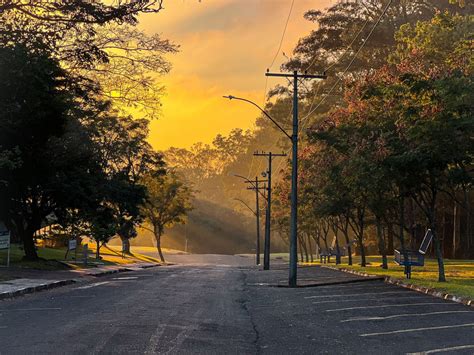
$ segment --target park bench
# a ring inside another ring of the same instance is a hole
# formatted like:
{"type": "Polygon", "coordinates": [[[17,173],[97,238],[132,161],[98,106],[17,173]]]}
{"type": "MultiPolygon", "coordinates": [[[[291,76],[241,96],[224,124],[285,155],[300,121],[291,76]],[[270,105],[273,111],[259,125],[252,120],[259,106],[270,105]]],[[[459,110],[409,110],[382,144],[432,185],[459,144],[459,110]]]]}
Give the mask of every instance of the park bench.
{"type": "Polygon", "coordinates": [[[433,237],[432,230],[428,229],[420,246],[418,251],[404,249],[400,250],[396,249],[394,257],[395,257],[395,262],[399,265],[403,265],[405,268],[404,274],[405,273],[407,279],[410,279],[411,277],[412,266],[424,266],[424,258],[427,251],[431,243],[433,237]]]}
{"type": "Polygon", "coordinates": [[[326,264],[328,259],[331,255],[327,250],[322,250],[324,251],[321,251],[319,255],[320,259],[320,263],[323,264],[323,263],[326,264]]]}

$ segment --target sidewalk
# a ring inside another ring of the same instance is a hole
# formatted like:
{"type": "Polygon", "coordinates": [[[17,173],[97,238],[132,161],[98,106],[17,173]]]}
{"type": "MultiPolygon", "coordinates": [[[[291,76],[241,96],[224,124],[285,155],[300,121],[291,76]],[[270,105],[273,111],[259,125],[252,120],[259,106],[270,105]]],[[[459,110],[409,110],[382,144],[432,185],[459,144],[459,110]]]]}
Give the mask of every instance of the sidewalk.
{"type": "Polygon", "coordinates": [[[161,266],[161,264],[153,263],[147,263],[143,262],[123,265],[105,266],[95,268],[70,270],[50,271],[27,269],[7,269],[1,270],[2,274],[12,279],[6,281],[0,282],[0,300],[14,297],[29,293],[37,292],[42,290],[54,288],[67,285],[78,282],[84,282],[94,278],[110,274],[129,271],[136,271],[152,267],[161,266]]]}
{"type": "MultiPolygon", "coordinates": [[[[376,281],[383,281],[385,278],[378,276],[368,277],[354,274],[350,274],[324,268],[320,266],[299,266],[298,269],[297,288],[302,288],[349,284],[356,283],[376,281]]],[[[271,265],[270,270],[266,271],[260,269],[254,269],[252,273],[253,282],[251,284],[258,286],[265,286],[285,288],[288,287],[288,264],[283,262],[273,262],[271,265]]]]}

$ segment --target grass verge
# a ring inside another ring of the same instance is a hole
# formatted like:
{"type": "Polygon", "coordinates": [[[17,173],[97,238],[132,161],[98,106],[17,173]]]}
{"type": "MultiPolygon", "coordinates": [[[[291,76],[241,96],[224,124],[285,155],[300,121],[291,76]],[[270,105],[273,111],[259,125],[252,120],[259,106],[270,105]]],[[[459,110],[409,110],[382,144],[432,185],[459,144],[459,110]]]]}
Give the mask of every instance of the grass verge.
{"type": "MultiPolygon", "coordinates": [[[[354,266],[347,265],[347,258],[342,258],[342,264],[337,265],[338,268],[344,268],[368,273],[369,274],[387,276],[397,279],[403,280],[404,282],[438,290],[442,292],[458,296],[474,299],[474,260],[445,260],[445,270],[447,282],[438,282],[438,266],[436,260],[432,259],[425,259],[425,267],[412,267],[412,279],[406,280],[404,273],[404,267],[398,265],[394,262],[393,257],[389,257],[389,269],[386,270],[381,268],[382,259],[381,256],[370,256],[366,259],[370,264],[364,268],[359,265],[360,261],[359,257],[353,257],[354,266]]],[[[336,266],[332,262],[330,265],[336,266]]]]}
{"type": "MultiPolygon", "coordinates": [[[[74,252],[71,252],[65,263],[66,248],[52,248],[38,247],[37,252],[40,259],[36,262],[23,260],[24,252],[21,246],[16,244],[12,244],[10,252],[10,265],[13,267],[26,268],[40,270],[63,270],[73,268],[82,268],[82,249],[78,249],[77,253],[78,261],[76,264],[73,260],[74,252]]],[[[101,247],[101,260],[95,260],[95,247],[90,243],[89,250],[88,267],[92,267],[104,265],[119,265],[143,262],[157,263],[159,260],[149,256],[134,252],[131,254],[126,254],[122,257],[120,249],[106,246],[101,247]]],[[[7,257],[7,250],[0,250],[0,265],[6,265],[7,257]]],[[[5,281],[2,277],[0,274],[0,281],[5,281]]]]}

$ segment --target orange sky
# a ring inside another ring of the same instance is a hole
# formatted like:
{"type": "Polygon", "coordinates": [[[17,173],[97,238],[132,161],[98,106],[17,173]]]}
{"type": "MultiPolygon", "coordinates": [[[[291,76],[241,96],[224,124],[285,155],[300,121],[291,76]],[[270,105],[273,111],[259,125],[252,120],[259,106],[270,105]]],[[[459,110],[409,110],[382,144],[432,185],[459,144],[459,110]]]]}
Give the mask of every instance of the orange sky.
{"type": "MultiPolygon", "coordinates": [[[[158,14],[142,16],[140,26],[149,33],[157,33],[181,45],[180,53],[169,57],[173,65],[173,71],[161,80],[167,88],[167,94],[163,100],[163,113],[161,118],[152,122],[150,141],[156,149],[165,149],[171,146],[188,147],[197,141],[210,142],[217,133],[227,134],[234,127],[252,128],[258,112],[250,105],[240,102],[231,102],[223,99],[221,95],[232,94],[253,100],[260,104],[263,102],[265,79],[264,73],[271,63],[276,53],[292,0],[201,0],[167,0],[163,11],[158,14]]],[[[315,26],[303,18],[304,11],[317,8],[324,9],[336,0],[296,0],[281,50],[271,70],[278,70],[280,65],[285,60],[281,52],[290,53],[299,38],[308,33],[315,26]]],[[[277,83],[276,79],[269,79],[269,87],[277,83]]]]}

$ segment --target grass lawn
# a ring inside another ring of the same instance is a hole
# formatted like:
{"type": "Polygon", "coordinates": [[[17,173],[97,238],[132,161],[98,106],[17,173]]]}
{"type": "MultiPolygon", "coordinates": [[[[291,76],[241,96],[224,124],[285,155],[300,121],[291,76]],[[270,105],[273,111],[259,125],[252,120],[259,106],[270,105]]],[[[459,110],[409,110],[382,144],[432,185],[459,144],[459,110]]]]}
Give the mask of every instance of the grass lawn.
{"type": "MultiPolygon", "coordinates": [[[[102,258],[102,261],[115,264],[128,264],[136,262],[160,262],[160,260],[156,258],[141,254],[138,247],[131,247],[131,254],[126,254],[122,257],[121,247],[117,246],[103,246],[100,250],[100,254],[102,258]]],[[[95,256],[95,244],[90,243],[89,245],[89,249],[95,256]]],[[[156,247],[152,249],[156,251],[156,247]]]]}
{"type": "MultiPolygon", "coordinates": [[[[335,265],[335,257],[331,257],[331,263],[326,265],[358,271],[365,272],[369,274],[388,276],[410,283],[425,287],[431,288],[454,295],[474,299],[474,260],[453,260],[445,259],[445,270],[447,282],[438,282],[438,268],[437,261],[433,259],[425,259],[425,267],[413,267],[411,279],[407,280],[404,273],[404,267],[396,264],[393,257],[388,256],[389,265],[389,269],[385,270],[380,267],[382,260],[381,256],[367,256],[367,262],[371,264],[364,268],[359,265],[360,261],[360,257],[354,255],[353,260],[354,265],[347,266],[348,258],[343,256],[341,265],[335,265]]],[[[288,261],[288,253],[271,253],[271,260],[275,261],[279,260],[288,261]]],[[[300,265],[320,265],[319,261],[312,263],[300,263],[300,265]]]]}
{"type": "MultiPolygon", "coordinates": [[[[39,256],[40,260],[36,262],[27,261],[23,260],[24,252],[21,247],[17,244],[11,244],[10,257],[10,265],[16,267],[20,267],[37,269],[44,270],[54,270],[69,269],[66,265],[57,262],[57,260],[64,260],[65,249],[59,249],[45,248],[39,247],[37,251],[39,256]]],[[[0,261],[1,265],[6,265],[7,257],[7,250],[0,250],[0,261]]]]}
{"type": "MultiPolygon", "coordinates": [[[[157,248],[153,246],[135,246],[131,245],[131,251],[135,253],[153,253],[157,254],[157,248]]],[[[163,253],[166,254],[189,254],[180,250],[176,249],[162,248],[163,253]]],[[[114,248],[120,248],[115,246],[114,246],[114,248]]]]}
{"type": "MultiPolygon", "coordinates": [[[[438,282],[438,268],[437,261],[433,259],[425,259],[425,267],[413,267],[411,279],[407,280],[404,274],[404,267],[398,265],[393,261],[393,257],[389,257],[389,269],[385,270],[380,267],[382,261],[380,256],[369,256],[366,261],[371,264],[364,268],[359,265],[360,261],[360,257],[353,257],[353,262],[355,265],[347,266],[347,257],[342,258],[342,264],[337,267],[350,269],[369,273],[369,274],[389,276],[395,278],[403,280],[404,282],[435,289],[454,295],[474,299],[474,260],[453,260],[445,259],[445,270],[447,282],[438,282]]],[[[331,266],[336,259],[333,256],[331,266]]]]}
{"type": "MultiPolygon", "coordinates": [[[[43,270],[62,270],[72,268],[78,268],[82,267],[82,262],[76,265],[71,262],[69,266],[59,262],[65,260],[66,248],[50,248],[38,247],[37,251],[40,260],[35,262],[27,261],[23,260],[24,253],[20,245],[12,244],[10,254],[10,266],[43,270]]],[[[101,254],[102,258],[99,262],[95,258],[95,245],[89,244],[89,267],[93,267],[97,265],[114,265],[127,264],[139,262],[159,262],[158,259],[140,254],[135,252],[130,255],[121,256],[120,248],[110,248],[104,245],[101,249],[101,254]]],[[[6,265],[7,254],[7,250],[0,250],[0,265],[6,265]]],[[[82,249],[77,249],[78,261],[82,261],[82,249]]],[[[74,255],[73,251],[68,257],[68,261],[72,261],[74,255]]]]}

